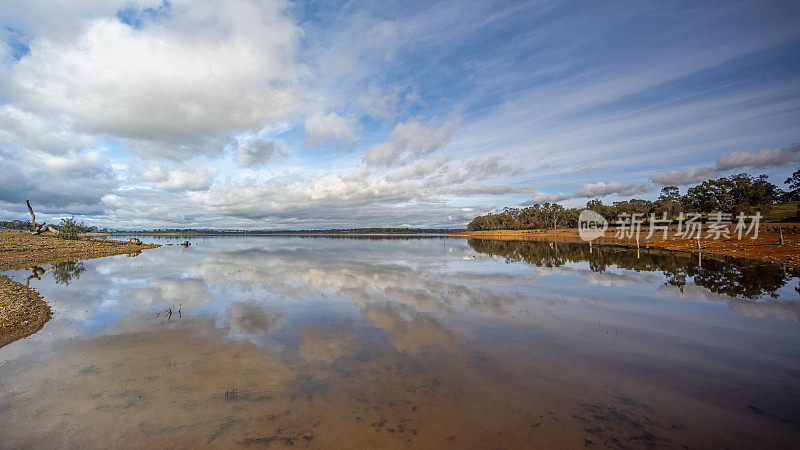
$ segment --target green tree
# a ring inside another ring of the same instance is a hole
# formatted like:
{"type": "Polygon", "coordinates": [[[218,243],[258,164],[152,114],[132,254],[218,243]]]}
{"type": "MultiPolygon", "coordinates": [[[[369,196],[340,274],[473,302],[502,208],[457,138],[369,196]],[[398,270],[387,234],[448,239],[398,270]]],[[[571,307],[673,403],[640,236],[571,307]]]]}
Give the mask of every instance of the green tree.
{"type": "Polygon", "coordinates": [[[681,209],[681,203],[682,197],[679,192],[679,189],[675,186],[666,186],[661,189],[661,193],[658,199],[654,203],[653,208],[655,213],[660,216],[665,213],[669,219],[677,216],[681,209]]]}
{"type": "Polygon", "coordinates": [[[787,178],[784,183],[789,185],[790,189],[784,197],[784,201],[789,201],[800,200],[800,169],[799,169],[793,173],[791,177],[787,178]]]}
{"type": "Polygon", "coordinates": [[[77,239],[79,234],[81,230],[83,224],[78,224],[74,218],[75,217],[71,217],[66,219],[62,219],[57,228],[59,232],[58,236],[64,239],[73,240],[77,239]]]}

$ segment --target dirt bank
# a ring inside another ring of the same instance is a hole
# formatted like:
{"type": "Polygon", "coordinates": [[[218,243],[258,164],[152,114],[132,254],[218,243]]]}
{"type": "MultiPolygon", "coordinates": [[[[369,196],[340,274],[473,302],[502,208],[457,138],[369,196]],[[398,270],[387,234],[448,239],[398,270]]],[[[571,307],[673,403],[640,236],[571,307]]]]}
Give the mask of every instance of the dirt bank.
{"type": "Polygon", "coordinates": [[[40,330],[52,315],[50,308],[36,291],[12,280],[5,276],[0,276],[0,348],[19,339],[26,337],[40,330]]]}
{"type": "MultiPolygon", "coordinates": [[[[700,250],[696,239],[681,239],[675,237],[676,227],[671,227],[666,240],[661,239],[661,233],[657,231],[651,240],[645,240],[649,230],[646,226],[642,228],[640,246],[695,252],[700,251],[715,254],[754,258],[781,263],[792,269],[800,269],[800,223],[783,223],[779,224],[767,223],[761,225],[758,237],[753,240],[748,236],[738,240],[734,234],[731,238],[707,239],[705,230],[700,241],[700,250]],[[782,229],[784,243],[780,246],[779,229],[782,229]]],[[[585,242],[579,237],[577,229],[556,229],[554,230],[504,230],[464,232],[458,234],[476,238],[504,240],[541,240],[571,242],[585,242]]],[[[595,244],[636,245],[635,239],[616,239],[614,230],[608,229],[604,236],[594,241],[595,244]]]]}
{"type": "Polygon", "coordinates": [[[122,254],[135,254],[144,249],[159,247],[159,244],[143,244],[139,245],[120,241],[82,238],[78,240],[65,240],[52,235],[33,235],[29,233],[18,231],[2,230],[0,234],[0,271],[27,268],[44,264],[50,264],[122,254]]]}

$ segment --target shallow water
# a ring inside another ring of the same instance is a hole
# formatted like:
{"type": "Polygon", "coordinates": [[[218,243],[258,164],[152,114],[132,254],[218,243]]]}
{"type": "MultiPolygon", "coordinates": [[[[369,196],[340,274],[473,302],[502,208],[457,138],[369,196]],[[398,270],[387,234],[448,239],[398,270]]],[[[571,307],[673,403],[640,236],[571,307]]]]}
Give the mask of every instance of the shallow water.
{"type": "MultiPolygon", "coordinates": [[[[192,239],[192,247],[166,246],[131,257],[123,255],[62,265],[30,282],[50,303],[56,315],[39,333],[0,349],[0,447],[242,447],[254,445],[335,448],[411,447],[424,448],[680,447],[796,448],[800,430],[800,301],[799,282],[780,267],[751,261],[660,251],[564,244],[485,241],[456,238],[353,238],[249,237],[192,239]]],[[[32,271],[12,271],[5,274],[24,283],[32,271]]],[[[152,242],[175,243],[181,239],[145,238],[152,242]]]]}

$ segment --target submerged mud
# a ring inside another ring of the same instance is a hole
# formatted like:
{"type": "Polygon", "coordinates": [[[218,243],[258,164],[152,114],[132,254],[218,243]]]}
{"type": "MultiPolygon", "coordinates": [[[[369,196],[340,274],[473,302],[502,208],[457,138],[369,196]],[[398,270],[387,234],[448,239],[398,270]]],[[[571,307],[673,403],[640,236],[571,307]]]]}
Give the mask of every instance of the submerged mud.
{"type": "MultiPolygon", "coordinates": [[[[29,279],[51,302],[56,315],[39,334],[0,349],[0,447],[21,448],[95,447],[448,448],[708,448],[793,448],[800,433],[800,365],[797,278],[764,263],[704,258],[670,252],[557,245],[452,239],[428,239],[220,238],[204,240],[186,249],[168,246],[137,256],[91,260],[29,279]]],[[[16,271],[9,275],[23,281],[30,272],[16,271]]]]}

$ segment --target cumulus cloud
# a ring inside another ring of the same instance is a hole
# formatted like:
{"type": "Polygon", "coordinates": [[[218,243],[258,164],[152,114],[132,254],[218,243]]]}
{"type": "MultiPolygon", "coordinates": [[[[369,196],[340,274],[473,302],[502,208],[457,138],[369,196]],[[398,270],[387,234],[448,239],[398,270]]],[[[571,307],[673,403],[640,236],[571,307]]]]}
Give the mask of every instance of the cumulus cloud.
{"type": "Polygon", "coordinates": [[[733,151],[722,156],[717,159],[715,166],[708,166],[691,169],[672,169],[660,174],[652,175],[651,182],[664,185],[688,185],[698,183],[721,176],[724,171],[747,168],[754,168],[779,167],[797,163],[800,159],[800,145],[792,145],[787,147],[765,148],[754,152],[744,151],[733,151]]]}
{"type": "Polygon", "coordinates": [[[257,167],[262,166],[271,161],[287,154],[286,150],[273,140],[267,139],[251,139],[237,144],[235,159],[236,163],[242,167],[257,167]]]}
{"type": "Polygon", "coordinates": [[[451,140],[459,125],[460,119],[448,119],[438,127],[423,124],[413,121],[397,124],[391,133],[391,140],[377,145],[368,150],[363,159],[370,164],[389,164],[399,162],[410,157],[427,155],[441,148],[451,140]]]}
{"type": "Polygon", "coordinates": [[[346,119],[338,115],[333,111],[326,115],[320,113],[316,113],[306,118],[304,127],[307,144],[312,147],[317,147],[326,142],[328,142],[346,145],[356,140],[355,133],[348,124],[346,119]]]}
{"type": "Polygon", "coordinates": [[[73,33],[55,36],[44,31],[30,42],[30,53],[13,65],[5,94],[35,113],[61,114],[71,117],[87,131],[128,139],[131,151],[145,157],[166,157],[178,159],[197,154],[219,152],[223,147],[201,145],[206,138],[214,138],[234,130],[254,129],[291,111],[299,100],[292,86],[297,70],[295,51],[298,38],[297,28],[284,12],[285,4],[279,1],[209,0],[198,2],[174,0],[170,12],[157,21],[147,22],[136,28],[112,16],[92,17],[77,24],[73,33]]]}
{"type": "Polygon", "coordinates": [[[284,213],[300,215],[305,211],[315,211],[320,215],[326,214],[325,209],[329,207],[336,208],[385,203],[395,204],[420,198],[422,194],[417,182],[408,180],[394,182],[351,173],[343,176],[326,176],[304,180],[300,180],[289,177],[264,180],[251,179],[218,183],[206,192],[195,194],[193,200],[218,213],[237,217],[262,218],[284,213]]]}
{"type": "MultiPolygon", "coordinates": [[[[340,174],[304,177],[291,174],[266,179],[254,178],[227,180],[216,184],[206,192],[193,194],[191,198],[205,208],[222,215],[255,219],[289,215],[296,217],[314,216],[318,218],[327,217],[337,208],[364,208],[384,221],[391,220],[388,211],[395,217],[404,216],[414,211],[412,207],[413,202],[438,205],[428,210],[426,216],[440,213],[443,219],[448,217],[442,214],[443,197],[449,195],[492,195],[515,192],[529,192],[529,187],[504,184],[469,184],[484,177],[480,170],[463,172],[464,167],[478,167],[503,173],[516,171],[500,159],[493,157],[455,161],[448,158],[441,157],[431,160],[419,160],[398,168],[376,167],[363,163],[348,172],[340,174]],[[408,209],[401,213],[398,209],[408,209]]],[[[348,214],[352,223],[364,223],[357,219],[359,212],[355,209],[349,209],[348,214]]],[[[462,219],[463,213],[453,212],[453,221],[462,219]]]]}
{"type": "Polygon", "coordinates": [[[193,162],[189,161],[180,165],[172,164],[167,165],[160,163],[149,163],[146,168],[140,171],[139,176],[142,180],[153,182],[157,188],[169,191],[198,191],[207,189],[211,184],[218,171],[216,168],[206,166],[199,162],[193,162]]]}

